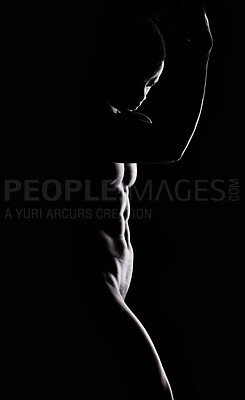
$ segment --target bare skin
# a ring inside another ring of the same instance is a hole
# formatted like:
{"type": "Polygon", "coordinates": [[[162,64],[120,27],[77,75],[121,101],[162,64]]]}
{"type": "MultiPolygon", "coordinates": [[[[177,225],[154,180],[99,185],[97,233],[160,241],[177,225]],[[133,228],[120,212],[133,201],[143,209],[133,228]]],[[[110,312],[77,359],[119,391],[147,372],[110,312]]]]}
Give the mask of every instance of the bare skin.
{"type": "MultiPolygon", "coordinates": [[[[113,236],[106,233],[106,230],[101,229],[101,236],[105,242],[105,244],[108,249],[115,258],[117,277],[116,281],[112,275],[111,277],[117,289],[123,298],[125,299],[131,280],[133,268],[133,250],[130,240],[129,219],[130,213],[129,192],[129,188],[135,183],[137,175],[137,163],[114,163],[112,169],[115,175],[112,180],[111,187],[117,190],[117,193],[119,201],[117,204],[119,213],[119,219],[116,223],[119,228],[118,232],[113,236]]],[[[125,109],[128,111],[136,111],[144,101],[151,88],[158,82],[163,71],[164,65],[164,61],[162,61],[153,73],[135,84],[140,88],[136,100],[133,96],[128,100],[128,104],[122,104],[120,109],[115,107],[117,104],[117,97],[114,104],[112,97],[111,111],[114,113],[121,113],[125,109]]],[[[110,93],[108,93],[108,97],[110,98],[110,93]]]]}
{"type": "Polygon", "coordinates": [[[110,337],[110,344],[121,353],[125,360],[130,359],[131,366],[127,365],[128,371],[136,369],[140,377],[155,386],[154,390],[156,390],[155,399],[161,393],[162,399],[173,399],[171,388],[164,370],[156,350],[152,341],[147,332],[141,323],[125,303],[126,295],[129,289],[133,271],[133,262],[134,254],[130,239],[129,220],[130,213],[129,192],[129,188],[135,183],[137,172],[137,164],[129,163],[115,163],[113,168],[116,172],[115,178],[112,186],[117,189],[119,202],[119,219],[114,221],[115,225],[114,231],[107,232],[106,222],[99,232],[101,239],[104,243],[104,247],[112,261],[103,272],[105,286],[107,287],[110,294],[107,300],[103,304],[107,309],[106,314],[100,307],[102,330],[105,335],[110,337]],[[148,365],[140,366],[137,360],[138,354],[145,355],[148,359],[148,365]],[[118,343],[122,335],[124,344],[118,343]]]}
{"type": "MultiPolygon", "coordinates": [[[[117,195],[117,201],[118,217],[112,221],[102,220],[94,230],[98,246],[95,251],[89,254],[89,261],[86,260],[86,267],[82,272],[82,279],[91,283],[93,290],[88,292],[84,289],[85,294],[84,298],[96,330],[103,336],[111,349],[116,354],[123,371],[128,371],[123,380],[125,391],[132,390],[132,384],[136,393],[148,395],[155,399],[169,400],[173,399],[172,391],[164,370],[156,350],[148,334],[145,329],[137,318],[125,303],[126,295],[130,286],[133,270],[133,249],[130,241],[129,218],[130,214],[129,193],[130,187],[135,183],[137,175],[137,162],[126,162],[96,163],[96,179],[101,180],[110,176],[109,186],[114,189],[117,195]],[[134,376],[133,382],[129,379],[134,376]]],[[[130,118],[140,120],[147,125],[152,123],[149,118],[136,112],[145,99],[151,89],[159,80],[164,68],[164,61],[159,62],[151,72],[131,81],[128,74],[122,83],[122,69],[117,66],[123,64],[123,72],[127,71],[127,65],[123,59],[121,63],[102,68],[103,72],[107,71],[106,77],[97,71],[97,78],[107,104],[107,111],[113,115],[127,115],[127,120],[130,124],[130,118]],[[126,85],[129,80],[129,90],[128,92],[126,85]]],[[[200,73],[198,79],[200,90],[194,93],[192,100],[196,110],[189,124],[188,117],[185,114],[186,122],[187,139],[183,144],[181,154],[183,154],[196,128],[202,107],[205,90],[208,58],[212,45],[208,45],[198,66],[200,73]]],[[[211,38],[207,17],[199,9],[198,14],[202,15],[203,31],[211,38]]],[[[162,158],[161,163],[176,161],[176,157],[162,158]]],[[[183,130],[185,127],[185,122],[183,122],[183,130]]]]}

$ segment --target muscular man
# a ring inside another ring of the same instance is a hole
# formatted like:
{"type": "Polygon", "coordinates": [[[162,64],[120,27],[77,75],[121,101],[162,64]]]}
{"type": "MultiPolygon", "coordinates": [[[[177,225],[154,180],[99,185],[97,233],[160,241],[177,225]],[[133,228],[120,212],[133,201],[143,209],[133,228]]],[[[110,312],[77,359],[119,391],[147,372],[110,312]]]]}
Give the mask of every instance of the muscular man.
{"type": "Polygon", "coordinates": [[[160,12],[150,16],[140,15],[114,15],[114,19],[102,20],[102,25],[89,79],[89,95],[81,94],[80,111],[80,146],[78,146],[78,173],[94,187],[101,188],[100,196],[89,203],[94,216],[90,221],[78,223],[74,232],[74,255],[76,276],[80,300],[86,315],[92,371],[94,366],[93,383],[100,383],[100,392],[108,398],[136,398],[173,399],[171,388],[156,350],[146,330],[126,304],[126,295],[129,288],[133,269],[133,249],[130,241],[129,220],[130,209],[129,200],[129,188],[135,183],[138,163],[170,163],[180,159],[189,143],[198,123],[204,97],[208,60],[212,42],[207,17],[200,2],[186,1],[185,21],[179,24],[179,32],[172,42],[176,44],[177,54],[175,60],[181,60],[181,68],[185,80],[176,78],[175,86],[168,97],[168,109],[161,110],[165,115],[164,124],[153,121],[147,116],[137,111],[149,94],[150,89],[160,80],[167,62],[165,44],[161,31],[160,12]],[[97,210],[106,208],[112,211],[106,217],[98,218],[97,210]],[[85,118],[88,122],[85,137],[83,134],[85,118]],[[116,214],[111,210],[118,210],[116,214]]]}

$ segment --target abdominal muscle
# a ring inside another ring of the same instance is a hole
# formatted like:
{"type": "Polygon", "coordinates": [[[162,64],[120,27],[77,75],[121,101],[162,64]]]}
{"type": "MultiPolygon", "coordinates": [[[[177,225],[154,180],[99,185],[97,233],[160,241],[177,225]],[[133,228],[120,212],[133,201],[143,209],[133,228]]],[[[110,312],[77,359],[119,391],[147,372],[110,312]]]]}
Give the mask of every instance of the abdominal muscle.
{"type": "MultiPolygon", "coordinates": [[[[115,190],[116,196],[116,202],[111,206],[117,209],[116,217],[113,217],[114,214],[109,214],[108,218],[103,219],[99,224],[100,237],[104,243],[105,249],[112,262],[107,263],[109,269],[104,268],[104,273],[112,279],[118,288],[123,298],[125,298],[131,280],[133,268],[133,251],[130,239],[129,220],[130,212],[129,189],[135,182],[137,174],[137,164],[132,164],[115,163],[111,165],[111,171],[108,169],[108,165],[106,166],[108,177],[110,172],[112,173],[109,183],[109,186],[115,190]]],[[[100,174],[103,175],[103,168],[100,170],[100,174]]]]}
{"type": "MultiPolygon", "coordinates": [[[[102,223],[102,227],[104,224],[106,230],[107,222],[109,222],[108,226],[110,226],[111,235],[117,237],[125,238],[126,242],[129,239],[128,222],[130,214],[129,189],[136,181],[137,171],[137,165],[135,164],[112,163],[112,175],[108,181],[108,185],[113,191],[113,195],[116,201],[111,203],[114,211],[117,210],[116,214],[109,214],[109,221],[104,220],[102,223]]],[[[102,169],[103,172],[103,166],[102,169]]]]}

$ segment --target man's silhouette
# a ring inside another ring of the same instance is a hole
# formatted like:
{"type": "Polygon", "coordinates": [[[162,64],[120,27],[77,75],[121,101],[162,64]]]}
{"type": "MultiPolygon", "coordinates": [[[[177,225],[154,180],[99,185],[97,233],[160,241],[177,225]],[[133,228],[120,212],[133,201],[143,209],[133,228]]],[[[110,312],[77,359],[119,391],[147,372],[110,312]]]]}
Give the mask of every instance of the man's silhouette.
{"type": "Polygon", "coordinates": [[[177,93],[171,93],[170,99],[175,98],[174,110],[162,109],[163,113],[174,115],[176,119],[181,118],[181,132],[176,130],[174,119],[170,124],[166,114],[166,124],[161,125],[137,110],[149,94],[151,88],[158,83],[164,73],[164,66],[167,62],[165,44],[162,32],[157,25],[161,14],[147,16],[133,13],[103,17],[98,32],[99,36],[92,60],[87,92],[82,91],[78,111],[79,117],[77,171],[80,178],[85,179],[100,190],[98,201],[91,201],[90,205],[94,216],[91,220],[76,224],[74,228],[73,245],[76,280],[79,292],[88,339],[87,358],[93,383],[100,383],[100,392],[108,398],[132,398],[173,399],[172,391],[157,352],[146,330],[126,304],[126,295],[129,288],[133,270],[133,250],[130,239],[129,220],[130,213],[129,190],[136,180],[138,163],[168,163],[177,161],[181,158],[195,131],[202,107],[206,82],[207,65],[212,42],[207,17],[200,2],[186,2],[186,14],[179,40],[184,42],[182,49],[183,55],[181,68],[186,72],[185,81],[181,82],[177,93]],[[98,218],[98,209],[109,209],[106,217],[98,218]]]}

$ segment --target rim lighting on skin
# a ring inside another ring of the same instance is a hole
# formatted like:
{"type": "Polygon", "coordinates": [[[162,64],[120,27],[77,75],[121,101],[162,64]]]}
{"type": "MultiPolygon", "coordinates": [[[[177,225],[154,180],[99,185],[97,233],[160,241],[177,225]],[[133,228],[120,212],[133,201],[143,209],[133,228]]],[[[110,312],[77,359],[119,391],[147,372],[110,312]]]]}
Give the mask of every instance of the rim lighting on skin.
{"type": "Polygon", "coordinates": [[[124,109],[121,107],[115,107],[113,104],[109,103],[113,112],[116,113],[120,113],[124,111],[130,111],[128,112],[136,111],[142,104],[145,100],[150,90],[159,80],[164,68],[164,61],[162,61],[159,67],[153,74],[150,78],[145,80],[144,83],[144,96],[142,100],[135,104],[131,105],[130,105],[124,109]]]}

